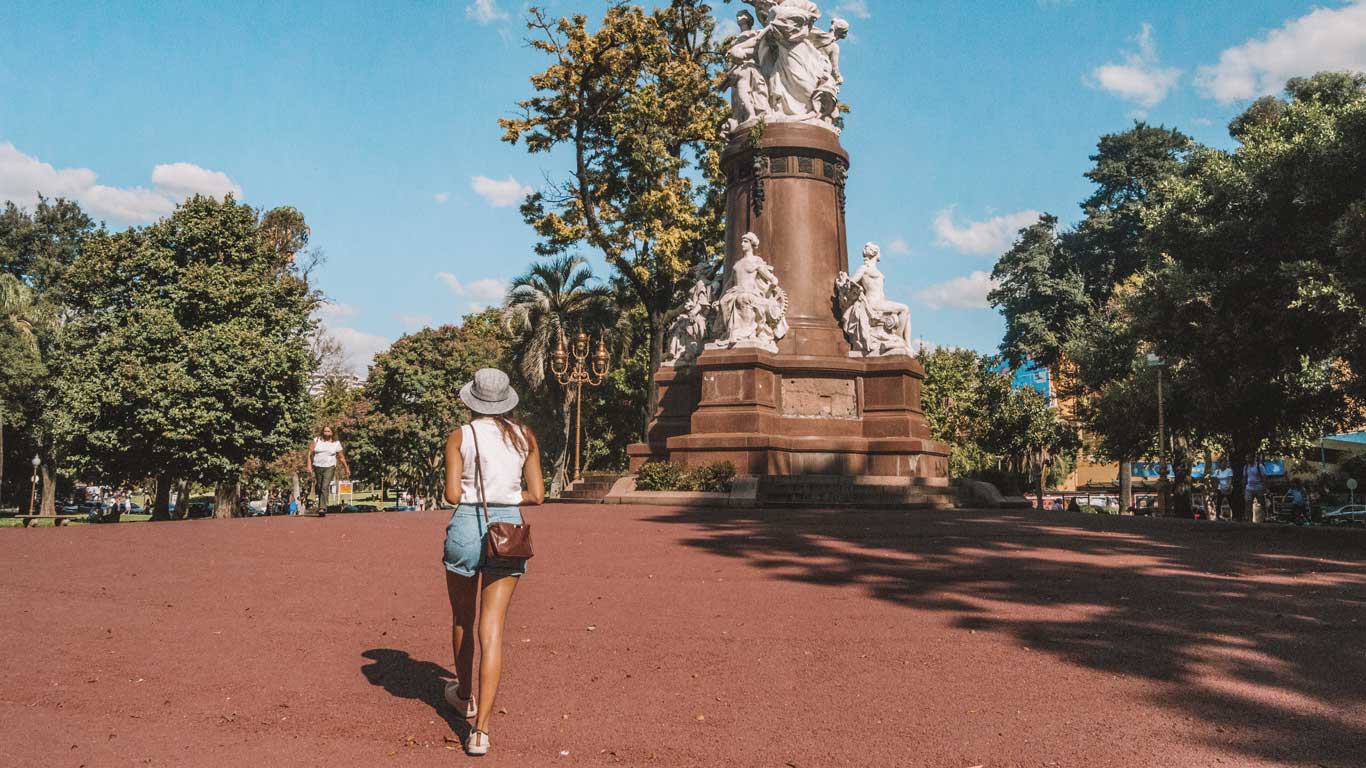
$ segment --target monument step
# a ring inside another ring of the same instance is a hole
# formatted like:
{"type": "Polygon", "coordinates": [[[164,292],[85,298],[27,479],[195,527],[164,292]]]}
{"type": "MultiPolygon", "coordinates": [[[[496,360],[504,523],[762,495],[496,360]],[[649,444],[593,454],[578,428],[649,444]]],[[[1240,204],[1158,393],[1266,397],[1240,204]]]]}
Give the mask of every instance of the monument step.
{"type": "Polygon", "coordinates": [[[550,499],[552,501],[583,503],[600,503],[609,493],[618,480],[625,475],[600,473],[586,476],[576,481],[562,491],[558,497],[550,499]]]}
{"type": "Polygon", "coordinates": [[[781,476],[765,477],[760,483],[758,498],[761,505],[814,507],[831,506],[876,506],[926,508],[948,508],[954,505],[954,493],[936,478],[929,479],[873,476],[812,476],[781,476]]]}

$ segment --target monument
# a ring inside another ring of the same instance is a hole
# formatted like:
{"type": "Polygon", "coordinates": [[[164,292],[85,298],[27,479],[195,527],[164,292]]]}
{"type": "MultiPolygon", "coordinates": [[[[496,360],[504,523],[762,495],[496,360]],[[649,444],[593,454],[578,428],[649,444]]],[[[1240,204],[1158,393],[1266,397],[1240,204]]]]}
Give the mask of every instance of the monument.
{"type": "Polygon", "coordinates": [[[728,143],[720,162],[727,178],[725,258],[719,278],[700,268],[682,311],[670,330],[664,366],[656,376],[660,397],[644,443],[631,446],[632,470],[649,460],[668,460],[692,466],[730,460],[740,473],[770,478],[878,476],[910,485],[943,486],[947,475],[947,446],[931,440],[919,397],[924,371],[911,352],[909,308],[886,297],[878,246],[866,245],[861,266],[850,273],[845,222],[845,184],[851,161],[840,143],[840,45],[850,26],[839,18],[820,29],[821,10],[810,0],[744,0],[755,9],[737,14],[741,32],[728,52],[730,67],[723,85],[731,93],[732,115],[725,128],[728,143]]]}

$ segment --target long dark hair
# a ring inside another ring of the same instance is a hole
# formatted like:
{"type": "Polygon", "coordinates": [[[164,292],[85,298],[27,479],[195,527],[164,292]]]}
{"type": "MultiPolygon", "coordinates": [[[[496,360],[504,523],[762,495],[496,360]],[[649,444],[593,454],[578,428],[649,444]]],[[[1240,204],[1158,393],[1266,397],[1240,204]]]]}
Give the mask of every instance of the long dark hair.
{"type": "Polygon", "coordinates": [[[504,441],[520,453],[529,453],[531,436],[530,430],[514,413],[503,413],[505,414],[492,415],[476,414],[474,418],[485,418],[494,420],[504,441]]]}

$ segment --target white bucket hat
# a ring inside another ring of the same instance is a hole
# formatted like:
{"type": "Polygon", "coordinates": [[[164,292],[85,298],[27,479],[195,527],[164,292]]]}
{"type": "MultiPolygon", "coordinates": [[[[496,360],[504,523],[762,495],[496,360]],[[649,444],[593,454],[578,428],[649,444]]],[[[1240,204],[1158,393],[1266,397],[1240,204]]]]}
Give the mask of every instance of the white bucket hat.
{"type": "Polygon", "coordinates": [[[502,371],[490,368],[484,368],[477,371],[472,381],[464,385],[460,392],[460,398],[472,412],[484,415],[499,415],[511,410],[520,402],[517,393],[511,388],[509,377],[502,371]]]}

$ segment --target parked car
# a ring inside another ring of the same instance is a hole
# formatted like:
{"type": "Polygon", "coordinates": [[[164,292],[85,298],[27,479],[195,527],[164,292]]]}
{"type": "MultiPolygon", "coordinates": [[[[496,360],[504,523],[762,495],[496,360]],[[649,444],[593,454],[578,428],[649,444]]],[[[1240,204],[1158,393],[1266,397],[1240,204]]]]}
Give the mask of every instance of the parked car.
{"type": "Polygon", "coordinates": [[[1324,514],[1323,519],[1324,523],[1330,525],[1366,527],[1366,504],[1348,504],[1336,508],[1324,514]]]}
{"type": "Polygon", "coordinates": [[[376,512],[380,511],[376,505],[372,504],[352,504],[343,506],[339,511],[348,513],[359,512],[376,512]]]}

